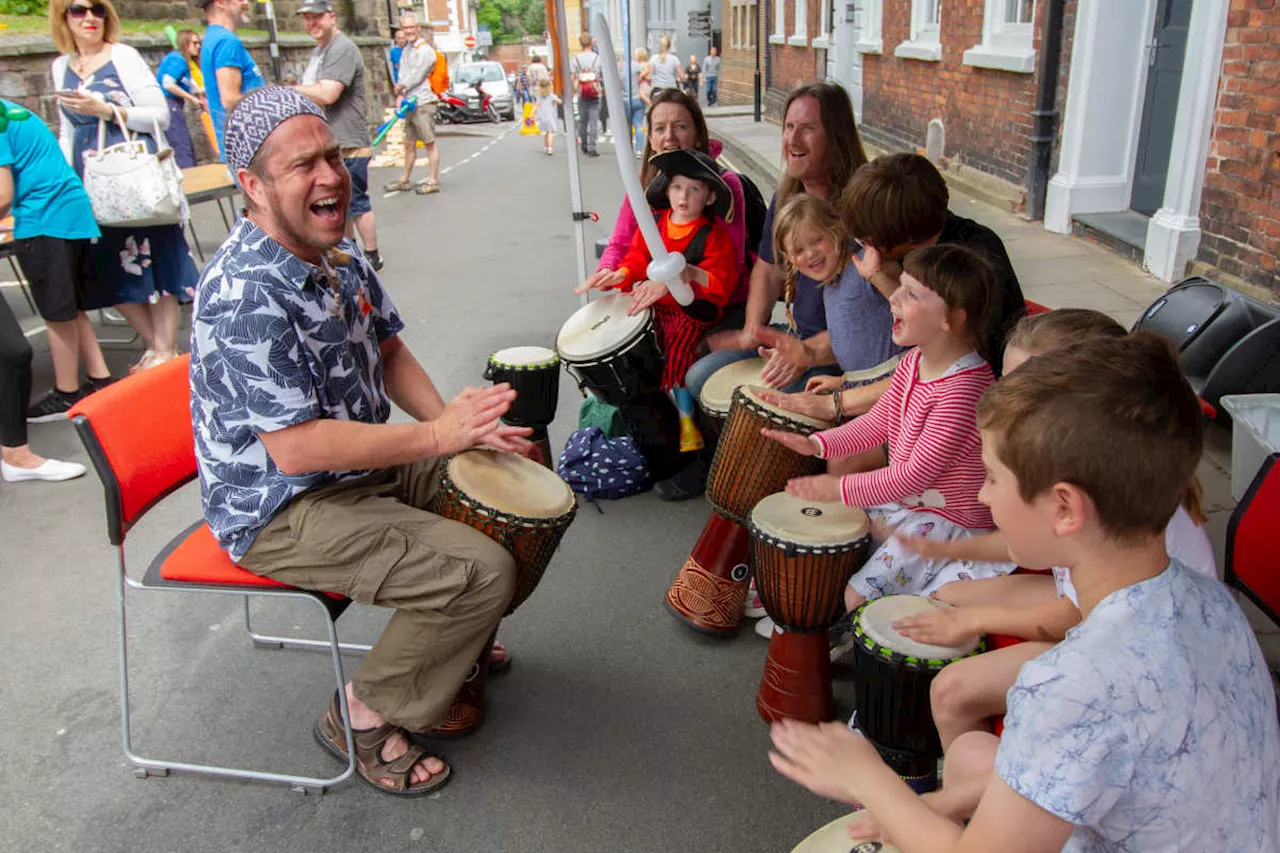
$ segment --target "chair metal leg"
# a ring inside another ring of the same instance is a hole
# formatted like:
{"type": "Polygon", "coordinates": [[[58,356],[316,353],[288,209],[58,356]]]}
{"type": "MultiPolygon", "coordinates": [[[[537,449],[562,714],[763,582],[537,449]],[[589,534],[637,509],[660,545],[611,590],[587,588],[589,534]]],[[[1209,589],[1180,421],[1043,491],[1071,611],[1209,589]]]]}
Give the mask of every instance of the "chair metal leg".
{"type": "MultiPolygon", "coordinates": [[[[289,785],[292,790],[303,793],[320,793],[349,779],[355,771],[354,743],[341,660],[341,650],[335,623],[324,604],[310,594],[273,591],[270,595],[295,597],[312,602],[320,609],[327,626],[328,642],[318,644],[328,646],[331,652],[336,688],[340,701],[348,759],[344,771],[334,776],[324,778],[193,763],[142,756],[134,750],[132,743],[129,698],[126,592],[128,588],[151,591],[158,588],[143,586],[126,575],[124,550],[121,544],[118,558],[119,574],[116,589],[119,624],[122,745],[126,757],[134,764],[138,777],[167,776],[170,771],[181,771],[227,778],[239,778],[289,785]]],[[[241,590],[205,590],[225,594],[245,595],[241,590]]]]}
{"type": "Polygon", "coordinates": [[[14,258],[10,255],[7,259],[12,272],[28,305],[30,310],[34,313],[38,313],[38,309],[34,302],[33,298],[25,279],[14,258]]]}
{"type": "MultiPolygon", "coordinates": [[[[306,650],[324,650],[329,648],[328,642],[303,638],[261,634],[254,631],[251,624],[251,618],[250,595],[244,595],[244,615],[246,632],[256,646],[262,648],[290,648],[306,650]]],[[[342,652],[351,653],[366,653],[372,649],[372,645],[355,643],[338,643],[342,652]]]]}
{"type": "Polygon", "coordinates": [[[195,227],[193,218],[189,218],[187,222],[187,226],[190,232],[191,238],[191,245],[195,250],[200,259],[201,264],[205,263],[206,259],[201,246],[199,240],[195,227]]]}

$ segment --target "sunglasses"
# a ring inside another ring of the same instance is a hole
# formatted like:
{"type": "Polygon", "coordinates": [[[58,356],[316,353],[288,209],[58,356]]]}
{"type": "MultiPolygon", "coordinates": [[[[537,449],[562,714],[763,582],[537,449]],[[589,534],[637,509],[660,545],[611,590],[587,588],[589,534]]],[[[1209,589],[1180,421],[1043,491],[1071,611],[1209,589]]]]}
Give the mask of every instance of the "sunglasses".
{"type": "Polygon", "coordinates": [[[73,19],[83,19],[91,12],[96,19],[105,20],[107,16],[107,8],[104,4],[98,3],[90,5],[72,5],[67,8],[66,14],[73,19]]]}

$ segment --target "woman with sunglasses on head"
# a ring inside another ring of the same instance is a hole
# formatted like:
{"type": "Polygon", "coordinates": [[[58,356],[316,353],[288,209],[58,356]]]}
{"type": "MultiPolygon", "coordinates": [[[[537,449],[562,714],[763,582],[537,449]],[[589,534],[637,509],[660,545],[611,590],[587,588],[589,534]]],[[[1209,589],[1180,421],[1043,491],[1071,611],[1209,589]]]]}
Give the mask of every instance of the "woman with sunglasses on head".
{"type": "MultiPolygon", "coordinates": [[[[63,54],[54,61],[52,71],[61,113],[60,136],[63,152],[83,179],[85,152],[98,150],[99,123],[105,125],[107,147],[124,141],[119,122],[138,135],[153,153],[159,147],[154,135],[170,126],[170,111],[159,83],[137,50],[117,41],[121,29],[118,15],[110,0],[50,0],[49,15],[54,43],[63,54]]],[[[90,309],[114,305],[145,341],[148,349],[133,369],[144,370],[177,357],[180,302],[190,302],[198,275],[180,224],[150,227],[103,227],[94,252],[95,283],[85,304],[90,309]]]]}
{"type": "Polygon", "coordinates": [[[198,110],[204,111],[203,91],[194,81],[191,70],[194,64],[198,68],[202,40],[196,32],[185,29],[177,32],[177,47],[162,59],[157,69],[156,77],[165,93],[170,113],[170,123],[165,135],[175,153],[176,161],[180,168],[186,169],[197,165],[194,145],[186,121],[185,110],[188,103],[198,110]]]}

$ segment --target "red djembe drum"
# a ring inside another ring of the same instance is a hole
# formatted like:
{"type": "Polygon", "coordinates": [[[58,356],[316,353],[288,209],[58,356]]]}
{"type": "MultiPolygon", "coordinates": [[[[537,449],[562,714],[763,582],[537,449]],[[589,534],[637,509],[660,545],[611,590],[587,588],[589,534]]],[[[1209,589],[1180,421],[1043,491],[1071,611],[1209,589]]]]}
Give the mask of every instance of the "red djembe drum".
{"type": "Polygon", "coordinates": [[[666,594],[666,603],[676,617],[695,630],[712,635],[727,635],[736,631],[742,620],[741,608],[747,592],[749,577],[750,536],[747,529],[748,517],[758,500],[784,489],[790,478],[820,474],[824,463],[815,457],[803,456],[760,434],[766,427],[806,435],[830,427],[829,423],[775,407],[760,400],[758,387],[744,386],[736,390],[710,469],[706,495],[713,511],[692,551],[666,594]]]}
{"type": "Polygon", "coordinates": [[[863,510],[838,503],[807,501],[782,492],[763,498],[752,511],[750,521],[757,590],[765,610],[775,622],[756,703],[758,712],[768,723],[787,717],[816,723],[828,720],[834,715],[827,632],[844,610],[844,591],[850,577],[867,560],[871,545],[868,517],[863,510]]]}
{"type": "MultiPolygon", "coordinates": [[[[518,455],[487,450],[467,450],[452,457],[447,464],[438,489],[427,507],[430,511],[478,530],[505,548],[516,559],[517,585],[506,614],[514,612],[533,592],[545,572],[563,536],[576,514],[576,501],[572,490],[558,475],[539,464],[518,455]]],[[[430,733],[435,737],[451,737],[468,733],[480,725],[484,716],[483,696],[493,638],[489,639],[447,713],[445,721],[430,733]]]]}

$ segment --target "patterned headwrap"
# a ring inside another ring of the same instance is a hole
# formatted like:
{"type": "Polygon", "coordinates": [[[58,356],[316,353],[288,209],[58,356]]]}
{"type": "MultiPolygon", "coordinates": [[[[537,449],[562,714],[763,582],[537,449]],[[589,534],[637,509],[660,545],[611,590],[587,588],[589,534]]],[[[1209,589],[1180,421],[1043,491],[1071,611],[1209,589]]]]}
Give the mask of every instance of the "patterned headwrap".
{"type": "Polygon", "coordinates": [[[248,167],[258,151],[272,132],[287,119],[301,115],[314,115],[324,120],[327,116],[313,100],[288,87],[274,86],[253,90],[235,107],[227,120],[224,137],[226,161],[233,171],[248,167]]]}

